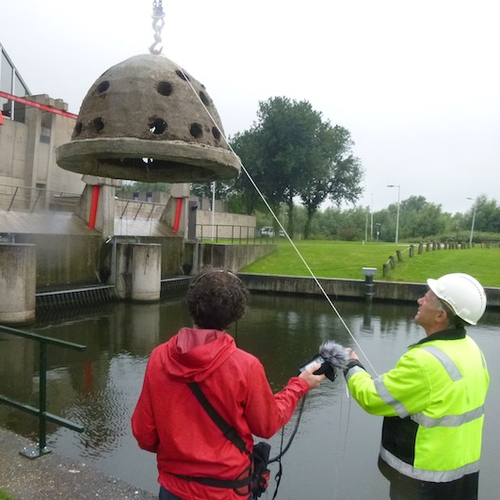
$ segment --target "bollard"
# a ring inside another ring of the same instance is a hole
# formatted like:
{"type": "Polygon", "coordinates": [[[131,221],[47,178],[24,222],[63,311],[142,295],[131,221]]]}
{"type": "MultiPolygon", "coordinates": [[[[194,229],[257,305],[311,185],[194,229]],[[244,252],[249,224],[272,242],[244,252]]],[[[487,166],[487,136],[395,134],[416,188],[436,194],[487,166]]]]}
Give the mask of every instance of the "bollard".
{"type": "Polygon", "coordinates": [[[414,245],[412,245],[414,244],[410,245],[409,250],[409,256],[411,259],[414,255],[414,245]]]}
{"type": "Polygon", "coordinates": [[[396,253],[398,262],[400,262],[404,259],[402,259],[402,255],[401,250],[397,250],[396,253]]]}
{"type": "Polygon", "coordinates": [[[363,267],[362,272],[365,277],[365,289],[364,294],[367,300],[372,300],[374,293],[374,289],[373,278],[377,272],[377,268],[367,267],[363,267]]]}

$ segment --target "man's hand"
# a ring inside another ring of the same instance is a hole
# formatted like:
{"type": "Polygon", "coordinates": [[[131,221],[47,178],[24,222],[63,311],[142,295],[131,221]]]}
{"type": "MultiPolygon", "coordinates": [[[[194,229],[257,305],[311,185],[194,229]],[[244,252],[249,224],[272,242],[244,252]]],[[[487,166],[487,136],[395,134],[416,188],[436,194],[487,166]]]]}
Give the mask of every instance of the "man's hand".
{"type": "Polygon", "coordinates": [[[312,389],[319,387],[321,381],[325,378],[325,374],[318,375],[314,375],[313,372],[317,370],[321,367],[321,363],[317,363],[312,366],[308,369],[299,374],[299,378],[303,378],[308,384],[311,390],[312,389]]]}
{"type": "Polygon", "coordinates": [[[350,349],[352,348],[347,348],[348,353],[349,355],[349,359],[352,360],[359,360],[358,356],[357,355],[354,350],[350,349]]]}

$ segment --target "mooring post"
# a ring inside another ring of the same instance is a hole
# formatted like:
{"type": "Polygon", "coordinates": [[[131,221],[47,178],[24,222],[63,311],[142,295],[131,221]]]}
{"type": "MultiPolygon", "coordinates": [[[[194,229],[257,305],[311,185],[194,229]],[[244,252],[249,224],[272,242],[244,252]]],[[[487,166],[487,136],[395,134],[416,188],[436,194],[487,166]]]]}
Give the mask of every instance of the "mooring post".
{"type": "Polygon", "coordinates": [[[363,267],[362,272],[365,277],[365,289],[364,294],[367,300],[372,300],[374,293],[374,289],[373,278],[377,272],[377,268],[367,267],[363,267]]]}

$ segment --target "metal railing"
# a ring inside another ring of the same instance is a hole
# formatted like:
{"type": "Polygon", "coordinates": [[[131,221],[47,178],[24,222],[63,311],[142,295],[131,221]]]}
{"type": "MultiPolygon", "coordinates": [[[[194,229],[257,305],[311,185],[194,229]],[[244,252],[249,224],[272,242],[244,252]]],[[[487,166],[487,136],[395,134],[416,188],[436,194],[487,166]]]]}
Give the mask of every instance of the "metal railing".
{"type": "Polygon", "coordinates": [[[2,395],[0,395],[0,404],[4,403],[17,409],[35,416],[38,418],[38,445],[26,447],[19,453],[31,459],[34,459],[51,452],[46,447],[47,423],[49,421],[61,425],[77,432],[83,432],[83,427],[71,421],[47,412],[47,346],[52,345],[79,351],[86,351],[86,346],[81,345],[47,337],[0,325],[0,332],[32,340],[39,343],[39,385],[38,408],[25,404],[2,395]]]}
{"type": "Polygon", "coordinates": [[[117,213],[120,209],[121,211],[118,219],[129,218],[135,220],[138,218],[149,220],[153,219],[157,219],[159,214],[163,213],[167,205],[166,203],[162,203],[150,201],[130,200],[116,198],[117,205],[116,207],[117,213]]]}
{"type": "Polygon", "coordinates": [[[62,191],[55,191],[42,188],[35,188],[5,184],[0,184],[0,207],[6,211],[19,210],[25,210],[33,213],[36,209],[43,210],[47,209],[49,210],[62,211],[62,207],[69,208],[71,212],[79,203],[81,195],[62,191]]]}

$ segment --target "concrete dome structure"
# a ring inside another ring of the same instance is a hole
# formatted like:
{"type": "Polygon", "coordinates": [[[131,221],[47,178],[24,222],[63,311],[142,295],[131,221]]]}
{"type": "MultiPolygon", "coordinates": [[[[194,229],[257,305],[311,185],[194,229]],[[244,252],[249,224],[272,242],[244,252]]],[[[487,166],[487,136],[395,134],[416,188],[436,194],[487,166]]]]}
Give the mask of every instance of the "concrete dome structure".
{"type": "Polygon", "coordinates": [[[208,182],[237,176],[240,171],[240,160],[228,147],[219,115],[204,86],[190,75],[164,56],[147,54],[132,57],[110,68],[95,81],[83,101],[70,142],[57,148],[56,152],[58,165],[66,170],[103,177],[134,180],[145,182],[208,182]]]}

